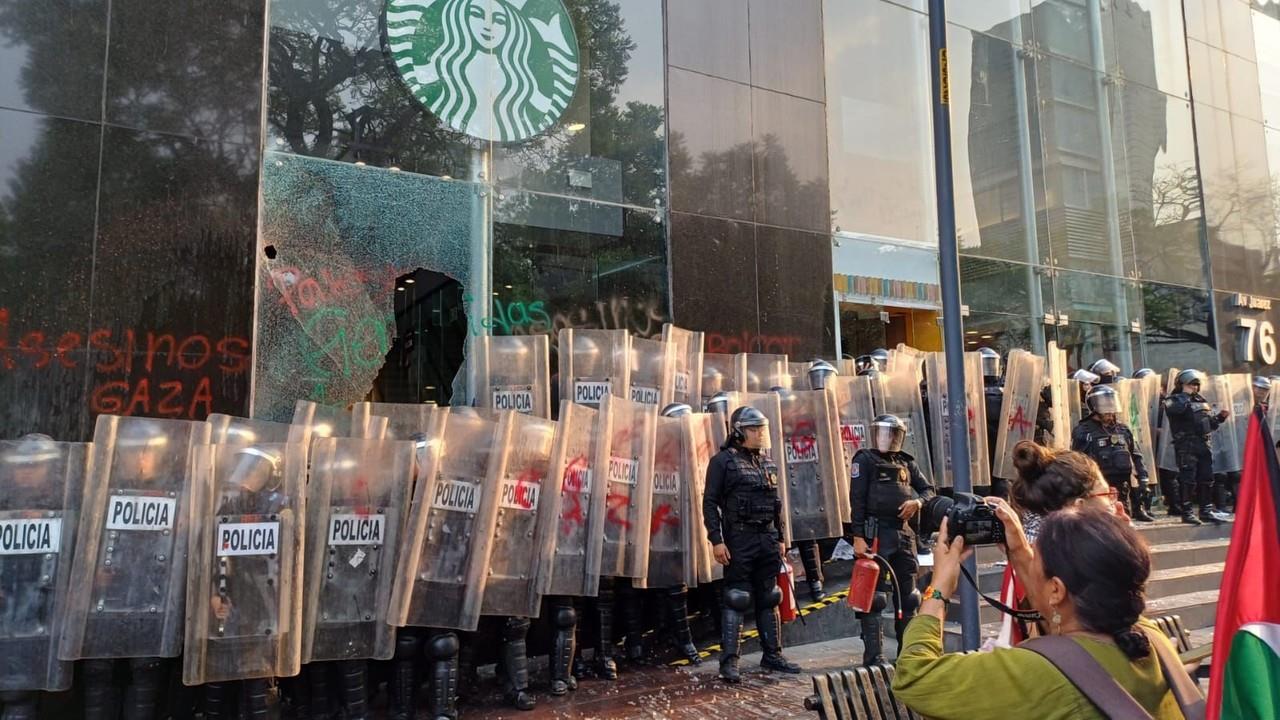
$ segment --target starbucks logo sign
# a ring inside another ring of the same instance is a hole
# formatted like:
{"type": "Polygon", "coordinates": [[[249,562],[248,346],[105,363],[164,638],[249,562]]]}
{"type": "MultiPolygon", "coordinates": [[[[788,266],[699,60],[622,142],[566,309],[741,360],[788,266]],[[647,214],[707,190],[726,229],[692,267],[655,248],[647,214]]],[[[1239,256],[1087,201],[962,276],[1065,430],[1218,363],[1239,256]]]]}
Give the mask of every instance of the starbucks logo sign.
{"type": "Polygon", "coordinates": [[[524,140],[544,132],[558,121],[574,94],[578,77],[579,49],[570,18],[562,0],[388,0],[384,9],[387,46],[398,72],[415,98],[449,127],[479,139],[504,142],[524,140]]]}

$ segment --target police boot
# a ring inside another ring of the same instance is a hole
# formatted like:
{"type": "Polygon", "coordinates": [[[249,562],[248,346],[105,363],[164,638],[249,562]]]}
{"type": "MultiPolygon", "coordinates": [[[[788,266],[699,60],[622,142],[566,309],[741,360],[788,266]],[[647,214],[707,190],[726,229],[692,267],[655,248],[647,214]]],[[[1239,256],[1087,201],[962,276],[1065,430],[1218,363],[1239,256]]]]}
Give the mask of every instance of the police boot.
{"type": "Polygon", "coordinates": [[[526,640],[531,621],[526,618],[509,617],[506,621],[503,634],[502,669],[506,678],[505,699],[513,707],[520,710],[532,710],[536,704],[533,695],[528,692],[529,675],[526,640]]]}
{"type": "Polygon", "coordinates": [[[1195,506],[1194,502],[1197,491],[1193,483],[1180,483],[1181,507],[1181,521],[1186,524],[1198,526],[1204,524],[1195,516],[1195,506]]]}
{"type": "Polygon", "coordinates": [[[1177,481],[1176,476],[1172,477],[1162,470],[1159,481],[1162,494],[1164,499],[1166,512],[1170,518],[1180,518],[1183,514],[1181,498],[1181,491],[1177,481]]]}
{"type": "Polygon", "coordinates": [[[740,652],[741,636],[745,612],[750,606],[751,599],[749,591],[733,588],[725,588],[724,607],[721,622],[721,653],[719,673],[721,679],[729,683],[739,683],[741,679],[738,666],[740,652]]]}
{"type": "Polygon", "coordinates": [[[686,586],[680,585],[669,589],[668,596],[671,628],[674,640],[677,646],[686,659],[692,664],[701,665],[701,658],[693,641],[691,629],[689,624],[687,598],[688,592],[686,586]]]}
{"type": "Polygon", "coordinates": [[[207,720],[232,720],[235,715],[235,704],[231,691],[230,683],[208,683],[202,686],[202,696],[203,717],[207,720]]]}
{"type": "Polygon", "coordinates": [[[770,670],[791,674],[797,674],[801,672],[800,666],[787,660],[782,654],[781,635],[781,622],[777,607],[781,600],[781,590],[775,586],[772,592],[766,594],[765,602],[758,603],[756,615],[757,626],[763,651],[760,666],[770,670]]]}
{"type": "Polygon", "coordinates": [[[476,698],[479,693],[479,679],[476,658],[477,644],[481,636],[479,632],[474,633],[463,633],[459,635],[458,668],[458,678],[457,697],[461,700],[466,701],[476,698]]]}
{"type": "Polygon", "coordinates": [[[266,720],[269,714],[268,705],[268,699],[269,689],[268,680],[264,678],[254,678],[240,681],[240,720],[266,720]]]}
{"type": "Polygon", "coordinates": [[[124,720],[151,720],[155,718],[164,675],[163,662],[160,658],[135,658],[130,660],[131,672],[131,680],[126,689],[123,716],[124,720]]]}
{"type": "Polygon", "coordinates": [[[368,717],[367,684],[368,670],[367,663],[364,659],[343,661],[339,665],[341,680],[340,689],[344,720],[364,720],[368,717]]]}
{"type": "Polygon", "coordinates": [[[421,644],[417,636],[402,630],[397,637],[395,654],[392,661],[391,671],[388,681],[388,720],[412,720],[415,714],[414,697],[416,682],[416,669],[415,664],[421,644]]]}
{"type": "Polygon", "coordinates": [[[431,691],[428,704],[429,714],[433,720],[456,720],[457,716],[456,706],[459,675],[459,640],[454,632],[438,632],[427,641],[427,651],[430,668],[431,691]]]}
{"type": "Polygon", "coordinates": [[[84,720],[113,720],[116,715],[112,660],[87,660],[82,663],[84,690],[84,720]]]}
{"type": "Polygon", "coordinates": [[[28,691],[0,692],[0,702],[3,702],[4,708],[0,720],[37,720],[38,702],[36,693],[28,691]]]}
{"type": "Polygon", "coordinates": [[[629,580],[622,580],[623,585],[619,593],[622,618],[625,634],[625,648],[627,660],[634,663],[640,662],[644,657],[643,632],[644,608],[644,594],[629,580]]]}
{"type": "Polygon", "coordinates": [[[816,541],[808,541],[797,545],[804,569],[807,582],[812,600],[816,602],[823,600],[826,596],[823,583],[824,579],[822,572],[820,550],[816,541]]]}
{"type": "Polygon", "coordinates": [[[614,644],[613,626],[614,622],[614,579],[601,578],[597,599],[598,623],[599,632],[597,640],[596,671],[598,676],[602,679],[613,681],[618,679],[617,665],[613,658],[614,644]]]}
{"type": "Polygon", "coordinates": [[[864,645],[863,666],[869,666],[882,664],[886,661],[883,652],[883,635],[881,625],[881,616],[877,613],[866,613],[859,616],[861,628],[861,639],[864,645]]]}
{"type": "Polygon", "coordinates": [[[1213,490],[1212,486],[1197,486],[1197,497],[1199,508],[1199,518],[1202,523],[1211,523],[1217,525],[1223,524],[1229,519],[1227,516],[1217,512],[1212,502],[1213,490]]]}
{"type": "Polygon", "coordinates": [[[552,696],[563,696],[567,691],[577,689],[577,681],[571,670],[575,662],[577,614],[571,600],[567,598],[556,598],[553,619],[555,627],[550,660],[551,692],[552,696]]]}
{"type": "Polygon", "coordinates": [[[330,720],[333,714],[329,700],[328,678],[329,672],[329,666],[322,663],[308,663],[301,668],[309,700],[310,720],[330,720]]]}
{"type": "Polygon", "coordinates": [[[1130,494],[1130,515],[1133,520],[1140,522],[1154,522],[1155,518],[1149,514],[1148,509],[1149,488],[1147,484],[1143,483],[1136,488],[1132,488],[1130,494]]]}

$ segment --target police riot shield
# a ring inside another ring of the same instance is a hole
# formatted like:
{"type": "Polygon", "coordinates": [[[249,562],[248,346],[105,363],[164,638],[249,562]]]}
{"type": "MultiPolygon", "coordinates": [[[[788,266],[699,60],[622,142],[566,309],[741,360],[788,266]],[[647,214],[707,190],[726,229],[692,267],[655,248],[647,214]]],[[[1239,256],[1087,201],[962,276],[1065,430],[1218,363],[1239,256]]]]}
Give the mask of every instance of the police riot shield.
{"type": "Polygon", "coordinates": [[[626,330],[579,330],[565,328],[560,330],[558,345],[560,398],[595,408],[599,407],[605,395],[611,394],[623,398],[630,398],[630,375],[631,371],[630,336],[626,330]]]}
{"type": "Polygon", "coordinates": [[[1148,389],[1155,387],[1140,380],[1120,378],[1111,383],[1116,392],[1119,408],[1118,419],[1129,427],[1134,439],[1135,447],[1148,468],[1153,465],[1154,449],[1152,430],[1149,417],[1150,401],[1147,395],[1148,389]]]}
{"type": "Polygon", "coordinates": [[[543,549],[554,540],[555,517],[548,514],[540,502],[549,472],[557,424],[546,419],[507,412],[499,421],[493,473],[499,480],[499,492],[489,575],[482,602],[481,614],[515,617],[538,617],[541,597],[538,588],[539,562],[545,553],[543,549]]]}
{"type": "Polygon", "coordinates": [[[480,336],[472,338],[470,360],[474,365],[471,405],[495,411],[508,410],[543,418],[551,418],[549,358],[549,338],[544,334],[521,336],[480,336]]]}
{"type": "Polygon", "coordinates": [[[1049,389],[1050,414],[1052,430],[1046,437],[1048,446],[1057,450],[1066,450],[1070,448],[1072,431],[1075,423],[1069,402],[1069,393],[1076,392],[1076,388],[1068,378],[1066,350],[1058,348],[1056,341],[1049,341],[1046,361],[1047,365],[1046,377],[1049,389]]]}
{"type": "Polygon", "coordinates": [[[690,478],[684,463],[685,458],[684,445],[691,437],[686,438],[687,428],[681,417],[659,416],[656,420],[652,489],[648,567],[643,581],[636,584],[640,587],[661,588],[696,582],[688,539],[690,516],[690,478]]]}
{"type": "Polygon", "coordinates": [[[653,484],[640,479],[650,480],[653,475],[654,447],[658,408],[609,395],[601,406],[601,416],[607,420],[609,432],[603,432],[604,420],[596,426],[598,439],[596,467],[605,469],[605,502],[604,537],[600,575],[607,577],[624,577],[642,579],[647,571],[653,484]]]}
{"type": "Polygon", "coordinates": [[[723,577],[723,567],[714,561],[701,511],[707,468],[719,445],[715,438],[715,429],[717,425],[724,427],[716,417],[708,413],[693,413],[680,418],[684,427],[685,441],[682,445],[683,457],[681,461],[682,472],[688,480],[690,509],[686,525],[688,554],[693,584],[708,583],[723,577]]]}
{"type": "Polygon", "coordinates": [[[846,376],[842,375],[830,379],[829,384],[833,388],[840,427],[840,434],[844,455],[843,466],[846,475],[851,466],[853,456],[868,443],[868,431],[875,416],[872,397],[872,387],[871,378],[866,376],[846,376]]]}
{"type": "Polygon", "coordinates": [[[597,481],[602,475],[594,470],[597,457],[597,428],[603,423],[604,436],[608,435],[607,419],[602,419],[600,411],[563,399],[561,403],[557,431],[548,475],[553,481],[544,489],[540,502],[542,508],[551,518],[552,541],[543,546],[539,569],[539,591],[545,595],[593,597],[598,594],[605,509],[605,490],[597,481]]]}
{"type": "Polygon", "coordinates": [[[661,338],[675,346],[675,360],[673,368],[673,389],[672,402],[685,403],[696,409],[702,407],[703,352],[704,334],[699,331],[692,331],[680,328],[670,323],[665,323],[661,338]]]}
{"type": "Polygon", "coordinates": [[[385,418],[387,422],[385,435],[387,439],[406,441],[434,437],[434,424],[440,409],[433,404],[387,403],[362,402],[352,405],[352,425],[358,430],[355,437],[373,437],[372,431],[376,430],[377,424],[371,418],[385,418]]]}
{"type": "Polygon", "coordinates": [[[1231,415],[1229,419],[1233,420],[1235,437],[1235,452],[1239,454],[1241,467],[1243,469],[1245,443],[1247,439],[1250,416],[1254,405],[1252,387],[1253,375],[1249,373],[1235,373],[1230,375],[1231,415]]]}
{"type": "Polygon", "coordinates": [[[1084,402],[1084,395],[1086,391],[1082,383],[1073,378],[1069,378],[1066,383],[1067,391],[1067,398],[1068,416],[1069,424],[1072,429],[1085,417],[1084,402]]]}
{"type": "Polygon", "coordinates": [[[1209,404],[1214,415],[1223,410],[1230,411],[1229,415],[1210,436],[1210,444],[1213,455],[1213,473],[1239,472],[1242,468],[1243,457],[1242,432],[1236,428],[1242,418],[1247,430],[1248,414],[1251,408],[1251,375],[1247,374],[1211,375],[1201,393],[1209,404]],[[1242,411],[1237,414],[1237,407],[1242,411]]]}
{"type": "Polygon", "coordinates": [[[29,435],[17,441],[0,441],[0,631],[0,691],[67,690],[72,682],[72,664],[57,660],[57,643],[64,623],[81,494],[89,471],[89,444],[56,442],[44,435],[29,435]]]}
{"type": "Polygon", "coordinates": [[[1175,368],[1169,368],[1164,379],[1164,394],[1162,399],[1159,431],[1156,438],[1156,465],[1161,469],[1175,473],[1179,471],[1170,424],[1163,411],[1163,399],[1167,399],[1168,395],[1175,391],[1175,385],[1174,380],[1181,370],[1175,368]]]}
{"type": "Polygon", "coordinates": [[[672,401],[675,363],[675,346],[663,341],[640,338],[631,338],[632,361],[630,383],[630,399],[641,404],[663,407],[672,401]]]}
{"type": "Polygon", "coordinates": [[[195,452],[186,605],[186,640],[183,655],[183,682],[188,685],[244,679],[294,675],[299,673],[302,637],[302,594],[304,499],[307,459],[305,447],[300,443],[278,444],[261,443],[239,447],[223,445],[201,447],[195,452]]]}
{"type": "Polygon", "coordinates": [[[725,392],[734,392],[740,389],[737,383],[737,356],[733,355],[714,353],[704,353],[702,360],[703,364],[700,401],[696,407],[700,408],[704,407],[708,401],[718,393],[725,392]]]}
{"type": "Polygon", "coordinates": [[[923,351],[901,343],[891,352],[885,371],[891,374],[906,372],[913,373],[920,381],[924,361],[927,354],[923,351]]]}
{"type": "Polygon", "coordinates": [[[227,444],[237,446],[251,445],[257,443],[287,443],[294,428],[290,424],[247,418],[215,413],[208,416],[206,421],[210,426],[210,444],[227,444]]]}
{"type": "Polygon", "coordinates": [[[496,423],[466,409],[439,408],[437,419],[437,437],[417,443],[415,489],[404,544],[399,559],[390,615],[394,624],[473,631],[478,624],[487,577],[498,498],[498,483],[491,471],[495,447],[496,423]]]}
{"type": "Polygon", "coordinates": [[[1045,358],[1016,348],[1009,353],[1006,364],[1006,375],[992,471],[994,477],[1012,479],[1018,477],[1013,462],[1013,450],[1017,443],[1026,440],[1034,440],[1038,404],[1046,367],[1045,358]]]}
{"type": "MultiPolygon", "coordinates": [[[[792,544],[794,517],[791,508],[792,489],[789,482],[788,465],[786,458],[782,409],[782,398],[778,392],[744,393],[735,395],[731,407],[751,406],[760,411],[768,421],[767,445],[761,451],[767,469],[775,474],[778,482],[778,492],[782,505],[781,516],[784,520],[783,539],[788,545],[792,544]]],[[[723,447],[723,440],[716,447],[723,447]]],[[[836,520],[837,526],[840,520],[837,516],[836,520]]]]}
{"type": "Polygon", "coordinates": [[[192,478],[189,461],[192,449],[208,443],[210,428],[208,423],[101,415],[95,427],[91,473],[85,483],[63,635],[58,654],[63,660],[177,656],[181,650],[192,478]]]}
{"type": "Polygon", "coordinates": [[[351,437],[353,426],[358,430],[362,426],[353,424],[351,413],[340,408],[319,404],[312,401],[298,400],[295,405],[295,410],[291,424],[296,427],[291,441],[304,443],[309,447],[311,440],[318,437],[351,437]]]}
{"type": "Polygon", "coordinates": [[[790,507],[789,526],[792,540],[815,540],[840,537],[842,516],[840,496],[848,497],[847,484],[841,471],[843,457],[837,422],[833,415],[833,404],[828,401],[832,395],[826,390],[814,391],[787,391],[779,393],[782,428],[782,446],[779,455],[785,459],[788,497],[790,507]]]}
{"type": "Polygon", "coordinates": [[[311,472],[307,485],[302,662],[390,658],[394,651],[394,633],[386,615],[410,499],[414,454],[413,442],[384,439],[323,438],[316,441],[311,450],[311,472]]]}
{"type": "Polygon", "coordinates": [[[926,431],[927,418],[924,412],[921,393],[919,372],[908,366],[904,368],[900,362],[898,371],[879,374],[873,378],[873,385],[878,385],[880,389],[881,412],[897,416],[906,425],[906,435],[902,449],[915,458],[921,472],[929,481],[933,482],[932,465],[926,431]]]}
{"type": "MultiPolygon", "coordinates": [[[[931,449],[934,465],[934,477],[939,487],[954,487],[953,453],[951,447],[949,410],[952,396],[948,382],[945,354],[940,352],[927,353],[925,360],[931,428],[931,449]]],[[[976,485],[990,485],[983,378],[980,353],[964,353],[965,374],[964,399],[966,410],[966,420],[971,484],[976,485]]]]}
{"type": "Polygon", "coordinates": [[[763,393],[780,386],[784,387],[788,377],[788,359],[786,355],[759,353],[740,353],[736,356],[737,368],[737,390],[750,393],[763,393]]]}

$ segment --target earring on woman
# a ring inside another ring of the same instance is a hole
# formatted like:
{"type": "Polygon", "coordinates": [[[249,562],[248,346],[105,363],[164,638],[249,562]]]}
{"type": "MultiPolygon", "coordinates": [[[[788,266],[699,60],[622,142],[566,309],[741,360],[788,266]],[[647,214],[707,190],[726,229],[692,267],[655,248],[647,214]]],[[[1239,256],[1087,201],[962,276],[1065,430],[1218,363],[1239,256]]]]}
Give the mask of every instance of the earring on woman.
{"type": "Polygon", "coordinates": [[[1061,631],[1060,627],[1062,618],[1055,604],[1050,606],[1053,611],[1050,621],[1052,628],[1053,634],[1060,635],[1061,631]]]}

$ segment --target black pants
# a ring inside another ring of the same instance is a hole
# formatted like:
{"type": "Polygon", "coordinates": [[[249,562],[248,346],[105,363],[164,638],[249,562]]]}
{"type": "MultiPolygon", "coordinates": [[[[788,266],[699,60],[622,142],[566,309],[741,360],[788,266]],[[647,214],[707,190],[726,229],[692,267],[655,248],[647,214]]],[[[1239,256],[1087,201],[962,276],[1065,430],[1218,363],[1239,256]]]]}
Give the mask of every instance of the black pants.
{"type": "Polygon", "coordinates": [[[1103,475],[1109,486],[1113,488],[1117,491],[1117,501],[1128,511],[1129,507],[1130,483],[1130,477],[1127,475],[1122,476],[1118,475],[1103,475]]]}
{"type": "Polygon", "coordinates": [[[724,587],[749,590],[756,603],[766,593],[770,593],[777,587],[777,579],[781,566],[780,543],[774,531],[760,532],[730,533],[725,539],[730,555],[730,561],[724,572],[724,587]]]}
{"type": "Polygon", "coordinates": [[[1184,514],[1190,513],[1193,500],[1203,513],[1212,507],[1213,490],[1212,454],[1207,442],[1179,444],[1176,448],[1179,471],[1178,478],[1184,514]]]}

